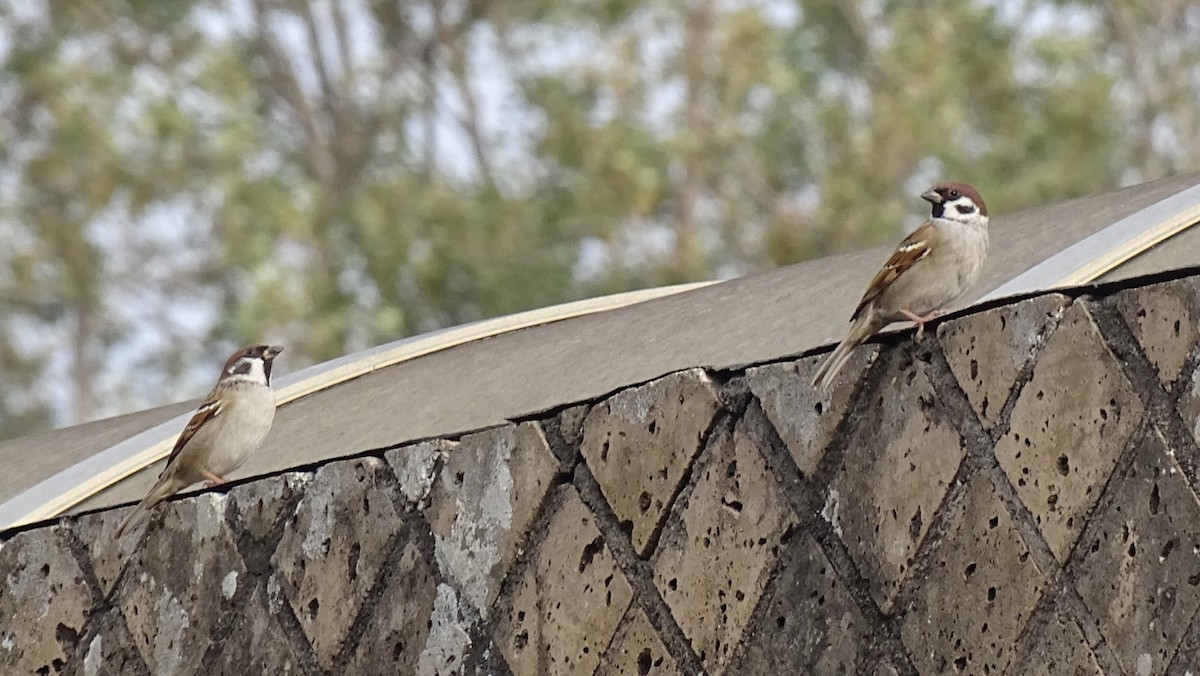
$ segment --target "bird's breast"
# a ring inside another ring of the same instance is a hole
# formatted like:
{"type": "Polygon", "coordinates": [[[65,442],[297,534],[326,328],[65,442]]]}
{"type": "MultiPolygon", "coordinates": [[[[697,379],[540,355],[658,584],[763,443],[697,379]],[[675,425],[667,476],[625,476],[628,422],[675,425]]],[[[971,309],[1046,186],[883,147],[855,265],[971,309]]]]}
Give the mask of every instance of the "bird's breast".
{"type": "Polygon", "coordinates": [[[219,476],[229,473],[241,466],[246,460],[263,442],[270,430],[276,410],[274,392],[267,386],[249,385],[236,392],[220,415],[225,419],[213,440],[212,451],[208,464],[208,469],[219,476]]]}

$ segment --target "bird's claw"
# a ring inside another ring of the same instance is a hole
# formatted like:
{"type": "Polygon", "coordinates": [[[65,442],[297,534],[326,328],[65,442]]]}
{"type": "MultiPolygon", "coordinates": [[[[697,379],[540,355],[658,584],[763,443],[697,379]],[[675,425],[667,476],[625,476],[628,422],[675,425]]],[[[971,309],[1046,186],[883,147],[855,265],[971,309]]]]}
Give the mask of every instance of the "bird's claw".
{"type": "Polygon", "coordinates": [[[938,309],[930,312],[922,316],[907,310],[901,310],[901,314],[911,321],[916,325],[915,341],[919,342],[923,340],[925,323],[941,317],[948,313],[943,309],[938,309]]]}
{"type": "Polygon", "coordinates": [[[210,488],[216,486],[224,484],[228,482],[228,480],[213,473],[206,470],[202,472],[202,476],[206,479],[206,486],[210,488]]]}

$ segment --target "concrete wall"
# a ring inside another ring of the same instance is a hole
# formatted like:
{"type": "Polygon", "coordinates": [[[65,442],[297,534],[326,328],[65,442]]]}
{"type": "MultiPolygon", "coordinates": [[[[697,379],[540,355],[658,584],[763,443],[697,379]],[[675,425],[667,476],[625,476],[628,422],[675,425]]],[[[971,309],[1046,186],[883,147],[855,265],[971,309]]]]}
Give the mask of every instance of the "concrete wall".
{"type": "Polygon", "coordinates": [[[1200,662],[1200,504],[1197,500],[1200,294],[1195,278],[1092,297],[1045,296],[952,320],[919,345],[903,336],[861,351],[830,398],[818,399],[807,384],[818,358],[759,365],[737,373],[683,372],[533,420],[446,440],[420,443],[171,502],[155,517],[142,544],[117,551],[110,538],[123,510],[79,517],[9,536],[0,549],[0,673],[242,673],[913,674],[1184,674],[1200,662]]]}

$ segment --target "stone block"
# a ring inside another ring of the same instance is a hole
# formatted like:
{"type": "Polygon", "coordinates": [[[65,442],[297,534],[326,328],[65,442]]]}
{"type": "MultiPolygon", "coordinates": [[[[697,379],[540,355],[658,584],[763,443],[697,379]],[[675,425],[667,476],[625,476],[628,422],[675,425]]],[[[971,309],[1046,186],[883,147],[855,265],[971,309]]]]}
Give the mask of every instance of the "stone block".
{"type": "Polygon", "coordinates": [[[582,454],[619,520],[632,524],[632,544],[641,557],[648,556],[672,502],[720,407],[716,388],[703,370],[695,369],[669,375],[645,385],[621,391],[593,407],[584,422],[582,454]]]}
{"type": "Polygon", "coordinates": [[[829,488],[822,514],[846,545],[864,577],[870,581],[872,595],[883,612],[889,613],[900,585],[965,454],[963,443],[951,420],[937,402],[937,396],[927,375],[930,365],[919,361],[906,366],[894,359],[887,365],[888,400],[880,393],[873,405],[878,414],[856,420],[843,461],[829,488]]]}
{"type": "Polygon", "coordinates": [[[1038,569],[1002,503],[995,497],[992,483],[982,472],[970,476],[960,493],[946,506],[948,520],[944,537],[932,544],[923,561],[919,577],[914,574],[912,600],[901,625],[901,634],[919,673],[952,673],[1003,674],[1013,656],[1015,643],[1026,626],[1046,584],[1047,572],[1038,569]]]}
{"type": "Polygon", "coordinates": [[[436,588],[433,572],[415,543],[410,542],[405,547],[394,568],[390,571],[388,584],[375,606],[373,616],[366,626],[348,666],[349,673],[379,673],[416,674],[420,658],[429,638],[436,588]]]}
{"type": "Polygon", "coordinates": [[[398,479],[403,497],[414,509],[427,509],[434,483],[450,453],[457,449],[458,443],[438,439],[420,442],[390,450],[385,453],[385,458],[398,479]]]}
{"type": "Polygon", "coordinates": [[[116,528],[126,513],[122,509],[80,515],[72,518],[72,527],[89,555],[93,572],[97,580],[100,594],[106,596],[112,591],[112,587],[127,564],[136,554],[140,546],[141,531],[131,531],[120,540],[114,539],[116,528]]]}
{"type": "Polygon", "coordinates": [[[438,567],[444,575],[455,583],[461,596],[472,604],[481,617],[487,618],[500,587],[523,543],[530,525],[550,486],[557,470],[557,463],[537,423],[524,423],[519,425],[508,425],[465,436],[446,457],[438,480],[432,489],[429,508],[425,511],[434,535],[438,567]]]}
{"type": "Polygon", "coordinates": [[[865,673],[871,643],[881,630],[869,624],[817,542],[807,535],[798,534],[787,541],[779,570],[765,592],[758,611],[728,671],[734,674],[772,674],[801,673],[813,676],[840,676],[847,674],[865,673]]]}
{"type": "Polygon", "coordinates": [[[394,507],[393,483],[387,480],[387,470],[381,463],[358,460],[333,462],[316,470],[295,510],[271,559],[273,584],[278,584],[313,647],[319,663],[325,669],[332,668],[350,629],[385,566],[389,566],[394,538],[404,526],[394,507]]]}
{"type": "Polygon", "coordinates": [[[1190,381],[1182,393],[1178,401],[1177,409],[1185,425],[1190,431],[1195,442],[1200,445],[1200,365],[1190,375],[1190,381]]]}
{"type": "MultiPolygon", "coordinates": [[[[810,386],[813,373],[827,354],[818,358],[809,358],[798,361],[773,364],[747,369],[745,377],[753,395],[757,398],[770,421],[787,447],[797,466],[805,477],[812,477],[816,472],[827,447],[833,440],[834,432],[852,403],[851,397],[857,389],[858,380],[839,377],[828,392],[823,392],[810,386]]],[[[876,345],[865,345],[856,350],[845,368],[846,373],[864,372],[874,360],[880,349],[876,345]]]]}
{"type": "Polygon", "coordinates": [[[767,421],[764,415],[743,417],[732,432],[723,429],[713,436],[699,462],[695,485],[668,524],[653,562],[654,582],[692,646],[710,674],[720,673],[736,648],[756,606],[780,552],[782,540],[797,521],[779,485],[767,467],[761,451],[767,421]]]}
{"type": "Polygon", "coordinates": [[[1077,302],[1066,310],[1057,330],[1050,336],[1030,379],[1021,392],[1011,414],[1009,431],[995,444],[995,455],[1060,562],[1066,557],[1100,491],[1142,417],[1143,407],[1115,357],[1110,353],[1085,306],[1077,302]]]}
{"type": "Polygon", "coordinates": [[[951,369],[985,427],[991,428],[996,424],[1021,371],[1032,358],[1062,314],[1070,299],[1060,294],[1049,294],[954,319],[938,325],[937,336],[951,369]]]}
{"type": "Polygon", "coordinates": [[[640,676],[666,676],[672,674],[683,674],[644,611],[633,606],[627,614],[626,620],[618,630],[595,676],[623,676],[633,674],[640,676]]]}
{"type": "Polygon", "coordinates": [[[633,592],[604,541],[592,515],[572,486],[560,487],[552,496],[549,508],[552,514],[543,537],[532,552],[527,566],[507,589],[495,629],[495,639],[514,674],[555,673],[591,674],[598,666],[601,654],[610,643],[621,619],[631,602],[633,592]]]}
{"type": "Polygon", "coordinates": [[[1068,573],[1126,673],[1163,674],[1200,604],[1200,560],[1197,556],[1197,545],[1200,541],[1200,504],[1162,437],[1154,431],[1140,443],[1126,474],[1113,480],[1103,507],[1095,514],[1081,538],[1068,573]]]}
{"type": "MultiPolygon", "coordinates": [[[[88,642],[79,647],[73,660],[63,672],[91,676],[138,676],[151,674],[142,657],[119,609],[110,608],[92,619],[87,636],[81,637],[88,642]]],[[[61,673],[44,671],[39,673],[61,673]]]]}
{"type": "Polygon", "coordinates": [[[1187,631],[1165,673],[1169,676],[1194,676],[1200,672],[1200,626],[1194,617],[1192,624],[1187,631]]]}
{"type": "Polygon", "coordinates": [[[1008,673],[1014,676],[1058,676],[1064,674],[1103,675],[1102,670],[1088,645],[1088,641],[1077,623],[1072,619],[1055,611],[1039,628],[1022,662],[1015,662],[1008,673]]]}
{"type": "Polygon", "coordinates": [[[76,651],[89,617],[93,611],[94,591],[88,586],[84,574],[70,549],[67,528],[61,524],[18,533],[0,544],[0,673],[57,673],[62,671],[76,651]]]}
{"type": "MultiPolygon", "coordinates": [[[[880,345],[875,343],[867,343],[855,349],[825,395],[817,394],[819,398],[827,403],[825,409],[845,410],[837,405],[838,400],[844,400],[857,389],[876,360],[881,351],[880,345]]],[[[811,382],[814,374],[829,356],[830,352],[804,357],[796,362],[796,370],[806,384],[811,382]]],[[[848,333],[851,323],[847,320],[845,327],[848,333]]]]}
{"type": "Polygon", "coordinates": [[[223,645],[217,646],[218,653],[214,657],[212,674],[305,674],[310,672],[304,655],[298,654],[295,645],[300,642],[307,642],[307,638],[300,636],[290,640],[279,620],[289,602],[284,598],[277,579],[271,577],[265,584],[259,583],[245,599],[241,607],[226,619],[233,625],[223,645]]]}
{"type": "Polygon", "coordinates": [[[239,529],[239,535],[244,534],[260,541],[270,539],[281,521],[291,517],[289,511],[306,489],[313,477],[312,473],[290,472],[233,487],[227,494],[230,504],[230,515],[239,529]]]}
{"type": "Polygon", "coordinates": [[[541,421],[548,438],[552,450],[564,468],[571,469],[578,461],[580,456],[584,430],[584,423],[591,408],[591,404],[579,404],[560,410],[556,416],[541,421]]]}
{"type": "Polygon", "coordinates": [[[210,636],[225,616],[239,611],[232,600],[238,581],[244,579],[246,568],[234,542],[234,535],[225,518],[228,498],[220,493],[206,492],[196,496],[160,505],[137,545],[124,576],[116,588],[114,602],[121,610],[131,635],[152,673],[183,673],[201,662],[209,646],[210,636]]]}
{"type": "Polygon", "coordinates": [[[1148,357],[1157,370],[1161,385],[1168,386],[1179,376],[1187,357],[1200,339],[1200,308],[1196,307],[1200,295],[1200,279],[1191,277],[1183,279],[1133,288],[1117,292],[1111,300],[1123,316],[1148,357]]]}
{"type": "Polygon", "coordinates": [[[420,676],[461,676],[467,656],[472,644],[473,621],[464,614],[464,603],[451,585],[443,582],[437,585],[429,622],[429,630],[418,658],[416,673],[420,676]]]}

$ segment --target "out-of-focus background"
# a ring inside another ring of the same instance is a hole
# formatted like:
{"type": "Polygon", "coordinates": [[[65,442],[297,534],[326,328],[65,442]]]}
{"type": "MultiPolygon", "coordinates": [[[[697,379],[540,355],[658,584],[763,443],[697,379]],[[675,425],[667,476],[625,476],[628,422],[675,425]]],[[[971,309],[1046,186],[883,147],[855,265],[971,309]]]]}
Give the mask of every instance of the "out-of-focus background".
{"type": "Polygon", "coordinates": [[[0,438],[199,396],[229,350],[265,339],[287,343],[282,372],[430,329],[604,293],[678,282],[735,276],[896,238],[923,215],[917,194],[938,177],[960,177],[980,187],[995,214],[1200,168],[1200,3],[1193,0],[1027,1],[773,0],[143,0],[76,2],[6,0],[0,7],[0,438]]]}

